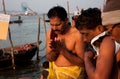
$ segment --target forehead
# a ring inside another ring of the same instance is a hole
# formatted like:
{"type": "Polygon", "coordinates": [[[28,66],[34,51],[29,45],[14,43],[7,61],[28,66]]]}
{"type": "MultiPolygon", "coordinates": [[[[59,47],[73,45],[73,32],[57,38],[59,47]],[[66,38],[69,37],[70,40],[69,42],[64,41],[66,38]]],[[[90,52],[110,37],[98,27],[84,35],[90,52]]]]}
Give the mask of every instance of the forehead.
{"type": "Polygon", "coordinates": [[[84,28],[78,31],[82,32],[91,32],[92,30],[84,28]]]}
{"type": "Polygon", "coordinates": [[[84,36],[89,37],[91,37],[96,36],[94,35],[98,33],[94,33],[97,31],[88,29],[83,29],[79,31],[81,32],[80,33],[84,36]]]}
{"type": "Polygon", "coordinates": [[[58,17],[51,17],[50,19],[50,23],[60,22],[62,20],[58,17]]]}

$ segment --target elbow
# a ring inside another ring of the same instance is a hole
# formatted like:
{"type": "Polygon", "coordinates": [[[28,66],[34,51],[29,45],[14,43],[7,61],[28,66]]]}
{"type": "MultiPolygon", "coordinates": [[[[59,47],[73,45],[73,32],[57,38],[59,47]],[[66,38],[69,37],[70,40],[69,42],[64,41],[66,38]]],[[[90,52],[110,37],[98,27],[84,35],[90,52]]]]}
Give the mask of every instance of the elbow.
{"type": "Polygon", "coordinates": [[[58,55],[54,53],[50,53],[46,55],[47,60],[51,62],[56,60],[58,56],[58,55]]]}
{"type": "Polygon", "coordinates": [[[84,61],[80,61],[82,62],[79,62],[78,66],[83,67],[84,67],[84,61]]]}
{"type": "Polygon", "coordinates": [[[84,67],[84,61],[80,59],[75,63],[76,62],[74,62],[77,66],[84,67]]]}
{"type": "Polygon", "coordinates": [[[84,60],[80,58],[79,61],[79,66],[84,67],[84,60]]]}
{"type": "Polygon", "coordinates": [[[51,62],[56,60],[54,59],[56,58],[51,57],[47,55],[46,56],[47,60],[51,62]]]}
{"type": "Polygon", "coordinates": [[[102,77],[102,76],[95,73],[92,75],[91,73],[90,77],[88,74],[88,78],[91,79],[107,79],[102,77]]]}
{"type": "Polygon", "coordinates": [[[51,62],[54,61],[47,55],[46,54],[46,59],[51,62]]]}

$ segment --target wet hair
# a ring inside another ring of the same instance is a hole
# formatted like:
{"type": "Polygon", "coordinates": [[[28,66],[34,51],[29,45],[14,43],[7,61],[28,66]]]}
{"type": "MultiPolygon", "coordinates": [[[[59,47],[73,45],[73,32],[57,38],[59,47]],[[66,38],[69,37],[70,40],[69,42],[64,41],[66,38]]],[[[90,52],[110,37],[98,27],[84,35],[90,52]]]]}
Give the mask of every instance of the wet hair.
{"type": "Polygon", "coordinates": [[[48,61],[44,61],[43,64],[44,69],[45,68],[49,68],[49,62],[48,61]]]}
{"type": "Polygon", "coordinates": [[[56,6],[52,8],[48,11],[47,17],[48,15],[48,18],[57,17],[59,18],[63,21],[65,21],[67,17],[67,13],[65,9],[63,7],[59,6],[56,6]]]}
{"type": "Polygon", "coordinates": [[[82,11],[80,16],[78,18],[76,22],[76,26],[75,26],[78,30],[87,29],[91,30],[96,28],[98,25],[102,25],[101,12],[98,8],[89,8],[87,9],[82,11]]]}

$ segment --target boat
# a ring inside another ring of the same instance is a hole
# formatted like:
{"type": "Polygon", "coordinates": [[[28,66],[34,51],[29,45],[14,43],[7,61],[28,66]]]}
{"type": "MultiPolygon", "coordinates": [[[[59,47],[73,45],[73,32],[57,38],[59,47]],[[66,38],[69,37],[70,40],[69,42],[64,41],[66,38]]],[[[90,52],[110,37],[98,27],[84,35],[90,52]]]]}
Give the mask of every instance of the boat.
{"type": "Polygon", "coordinates": [[[23,21],[21,20],[14,20],[9,22],[11,23],[9,24],[18,23],[23,23],[23,21]]]}
{"type": "MultiPolygon", "coordinates": [[[[13,47],[14,61],[15,65],[17,66],[18,64],[18,66],[26,63],[32,60],[33,56],[35,55],[37,50],[38,50],[37,46],[37,42],[33,43],[28,43],[16,46],[13,47]]],[[[0,68],[2,68],[12,66],[12,60],[11,51],[11,47],[7,47],[9,48],[4,48],[0,49],[0,68]]],[[[39,45],[41,42],[42,41],[39,41],[39,45]]]]}
{"type": "Polygon", "coordinates": [[[21,21],[21,16],[18,16],[18,20],[13,20],[9,22],[10,24],[17,23],[23,23],[22,19],[21,21]]]}

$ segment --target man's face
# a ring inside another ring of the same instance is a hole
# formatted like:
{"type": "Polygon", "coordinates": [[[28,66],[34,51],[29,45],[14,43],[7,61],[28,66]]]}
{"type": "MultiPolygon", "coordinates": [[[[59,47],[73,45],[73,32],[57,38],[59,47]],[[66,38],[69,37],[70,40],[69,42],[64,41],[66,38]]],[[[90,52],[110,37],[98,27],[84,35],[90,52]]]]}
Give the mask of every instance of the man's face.
{"type": "Polygon", "coordinates": [[[111,34],[115,40],[119,43],[120,43],[120,23],[118,24],[112,25],[111,34]]]}
{"type": "Polygon", "coordinates": [[[80,33],[83,35],[84,41],[84,42],[89,43],[90,43],[93,38],[94,38],[95,34],[96,33],[92,30],[86,29],[82,29],[81,31],[80,29],[80,33]]]}
{"type": "Polygon", "coordinates": [[[62,32],[60,31],[64,28],[62,27],[65,27],[65,22],[61,20],[59,20],[61,19],[57,17],[54,17],[50,18],[50,23],[51,29],[55,31],[55,33],[57,33],[58,34],[62,32]]]}

